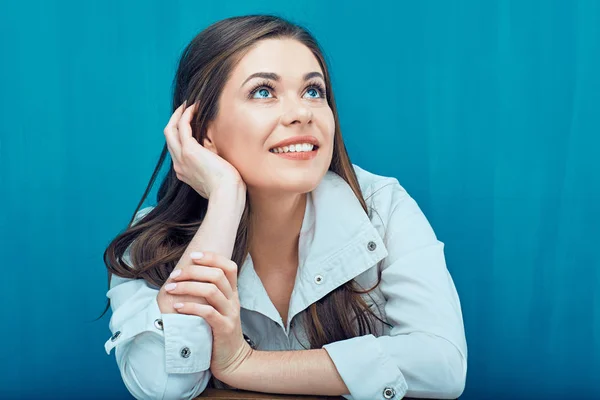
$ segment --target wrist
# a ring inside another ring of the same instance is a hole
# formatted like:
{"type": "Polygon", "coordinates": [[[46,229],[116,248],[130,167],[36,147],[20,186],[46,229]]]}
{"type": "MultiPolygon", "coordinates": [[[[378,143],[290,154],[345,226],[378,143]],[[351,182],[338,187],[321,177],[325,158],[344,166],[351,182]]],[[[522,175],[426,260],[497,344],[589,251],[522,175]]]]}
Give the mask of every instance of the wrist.
{"type": "Polygon", "coordinates": [[[230,367],[229,371],[225,371],[218,376],[214,376],[225,384],[242,389],[242,388],[248,380],[252,373],[257,370],[256,359],[258,350],[252,349],[248,344],[244,349],[241,355],[235,363],[235,364],[230,367]]]}
{"type": "Polygon", "coordinates": [[[209,198],[209,208],[214,207],[225,207],[231,210],[233,209],[234,213],[241,215],[244,211],[246,200],[246,186],[242,183],[233,182],[235,183],[223,184],[212,192],[209,198]]]}

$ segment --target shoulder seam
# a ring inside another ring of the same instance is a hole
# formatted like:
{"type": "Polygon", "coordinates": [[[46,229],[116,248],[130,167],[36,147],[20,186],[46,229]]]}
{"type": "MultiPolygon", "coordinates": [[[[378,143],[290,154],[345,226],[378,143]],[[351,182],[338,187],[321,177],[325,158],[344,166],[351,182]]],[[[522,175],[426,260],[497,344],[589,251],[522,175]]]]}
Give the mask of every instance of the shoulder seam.
{"type": "MultiPolygon", "coordinates": [[[[374,195],[383,189],[391,185],[398,183],[397,179],[391,177],[392,181],[390,182],[385,184],[377,189],[366,198],[365,197],[365,201],[367,201],[374,195]]],[[[387,232],[387,227],[376,207],[372,206],[368,207],[375,212],[380,220],[384,228],[384,232],[387,232]]]]}
{"type": "MultiPolygon", "coordinates": [[[[395,184],[396,184],[396,181],[392,181],[382,186],[369,195],[365,200],[367,200],[377,193],[381,190],[388,186],[395,184]]],[[[393,179],[395,179],[394,177],[393,179]]]]}

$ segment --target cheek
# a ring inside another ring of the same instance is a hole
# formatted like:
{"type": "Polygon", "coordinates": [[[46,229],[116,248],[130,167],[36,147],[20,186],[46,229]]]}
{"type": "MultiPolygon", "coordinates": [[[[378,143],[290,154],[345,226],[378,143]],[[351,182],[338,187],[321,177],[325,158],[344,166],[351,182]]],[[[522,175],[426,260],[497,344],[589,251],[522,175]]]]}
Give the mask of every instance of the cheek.
{"type": "Polygon", "coordinates": [[[224,158],[229,161],[230,158],[234,157],[240,153],[239,149],[246,147],[250,139],[250,135],[246,134],[253,131],[253,125],[245,112],[236,108],[229,108],[229,110],[220,115],[215,136],[215,139],[219,154],[224,158]]]}
{"type": "Polygon", "coordinates": [[[324,161],[326,165],[329,165],[332,159],[333,153],[335,133],[335,121],[332,110],[328,108],[328,112],[323,116],[323,121],[321,131],[323,135],[323,140],[327,141],[327,155],[324,154],[324,161]]]}
{"type": "Polygon", "coordinates": [[[329,142],[332,146],[335,132],[335,122],[332,110],[328,106],[325,110],[324,108],[320,114],[319,112],[320,129],[322,134],[327,141],[329,142]]]}
{"type": "Polygon", "coordinates": [[[330,110],[329,117],[329,131],[332,142],[333,140],[333,139],[335,131],[335,122],[334,117],[332,112],[330,110]]]}
{"type": "Polygon", "coordinates": [[[265,142],[271,133],[274,125],[278,121],[264,113],[248,110],[242,108],[232,111],[221,118],[215,138],[219,154],[223,158],[233,165],[240,173],[243,176],[256,167],[257,160],[260,160],[261,155],[265,156],[265,142]]]}

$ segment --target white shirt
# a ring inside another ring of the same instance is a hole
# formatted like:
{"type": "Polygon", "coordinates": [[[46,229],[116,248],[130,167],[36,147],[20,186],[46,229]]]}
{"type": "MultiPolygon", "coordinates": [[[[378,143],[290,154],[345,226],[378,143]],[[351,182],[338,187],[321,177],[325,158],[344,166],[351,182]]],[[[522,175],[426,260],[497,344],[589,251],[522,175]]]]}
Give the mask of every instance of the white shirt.
{"type": "MultiPolygon", "coordinates": [[[[331,343],[324,346],[350,392],[345,398],[352,400],[400,399],[404,397],[458,398],[464,390],[467,368],[467,348],[460,302],[454,283],[446,266],[443,242],[438,240],[430,224],[414,200],[395,178],[376,175],[353,165],[370,214],[365,213],[350,186],[335,173],[328,171],[316,189],[309,194],[299,240],[299,266],[290,301],[287,322],[282,320],[254,269],[251,256],[247,257],[240,268],[238,284],[242,330],[257,350],[303,350],[308,344],[298,314],[339,286],[354,278],[364,289],[374,287],[379,269],[383,272],[379,286],[363,298],[393,329],[378,322],[379,329],[376,333],[331,343]]],[[[111,299],[112,316],[108,325],[113,335],[105,344],[107,355],[115,347],[116,360],[126,387],[137,399],[193,399],[205,389],[211,376],[212,331],[207,322],[201,317],[182,314],[161,314],[156,299],[158,290],[141,279],[126,279],[113,275],[107,297],[111,299]]],[[[142,218],[152,207],[138,211],[136,220],[142,218]]],[[[123,260],[131,265],[127,251],[123,260]]]]}

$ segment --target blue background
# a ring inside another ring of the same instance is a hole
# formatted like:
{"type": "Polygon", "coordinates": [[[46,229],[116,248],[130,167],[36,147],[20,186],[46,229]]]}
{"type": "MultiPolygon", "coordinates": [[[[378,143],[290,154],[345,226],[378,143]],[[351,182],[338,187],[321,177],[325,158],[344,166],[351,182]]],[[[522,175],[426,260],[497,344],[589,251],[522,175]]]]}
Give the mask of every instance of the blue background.
{"type": "Polygon", "coordinates": [[[600,237],[600,169],[597,153],[600,147],[600,1],[414,1],[382,2],[272,1],[157,1],[113,2],[3,2],[0,18],[0,244],[4,284],[1,296],[3,312],[0,398],[128,398],[113,356],[105,355],[109,315],[93,323],[104,308],[107,283],[102,254],[109,241],[126,226],[146,186],[164,143],[163,129],[170,115],[171,83],[180,51],[200,30],[222,18],[252,13],[275,13],[308,27],[322,44],[330,62],[343,132],[352,161],[371,172],[397,177],[422,208],[446,248],[447,262],[461,296],[469,349],[469,372],[464,399],[515,398],[600,397],[600,280],[597,248],[600,237]]]}

